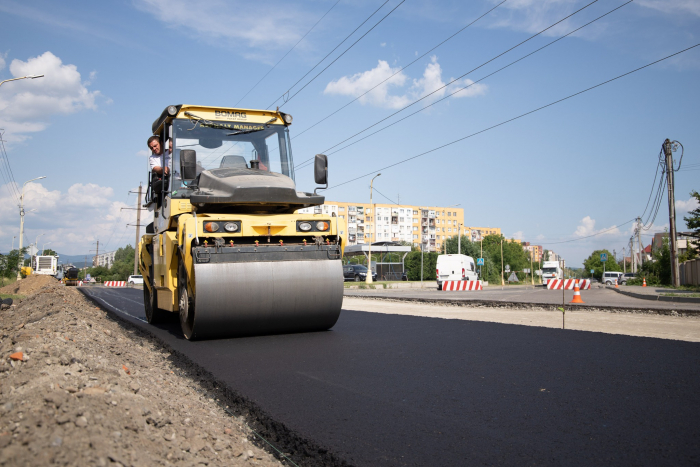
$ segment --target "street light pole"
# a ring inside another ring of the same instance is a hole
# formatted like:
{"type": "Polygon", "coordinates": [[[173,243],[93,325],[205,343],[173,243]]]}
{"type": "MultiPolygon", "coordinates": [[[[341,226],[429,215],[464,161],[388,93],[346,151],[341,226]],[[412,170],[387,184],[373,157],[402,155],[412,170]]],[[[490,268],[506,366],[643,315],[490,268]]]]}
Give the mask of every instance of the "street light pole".
{"type": "Polygon", "coordinates": [[[42,75],[29,75],[27,76],[10,79],[5,80],[0,82],[0,86],[6,82],[25,79],[34,79],[44,77],[43,73],[42,75]]]}
{"type": "MultiPolygon", "coordinates": [[[[45,176],[41,176],[24,182],[21,193],[20,200],[20,221],[19,250],[22,263],[23,261],[23,256],[21,253],[23,244],[24,226],[24,217],[25,213],[24,208],[24,189],[27,183],[32,181],[46,178],[45,176]]],[[[21,280],[21,274],[18,270],[17,276],[17,280],[21,280]]]]}
{"type": "Polygon", "coordinates": [[[14,241],[16,237],[17,236],[13,236],[12,245],[11,251],[14,250],[14,241]]]}
{"type": "Polygon", "coordinates": [[[53,242],[47,242],[49,243],[45,243],[42,248],[42,256],[44,255],[45,251],[45,246],[48,245],[49,245],[53,242]]]}
{"type": "MultiPolygon", "coordinates": [[[[373,282],[372,276],[371,253],[371,248],[373,237],[374,232],[370,232],[370,236],[368,248],[368,271],[366,275],[366,283],[369,284],[373,282]]],[[[376,210],[373,204],[373,180],[382,174],[378,173],[377,175],[372,178],[370,188],[370,205],[373,212],[373,215],[376,219],[376,210]]],[[[373,222],[374,229],[376,232],[376,222],[373,222]]]]}

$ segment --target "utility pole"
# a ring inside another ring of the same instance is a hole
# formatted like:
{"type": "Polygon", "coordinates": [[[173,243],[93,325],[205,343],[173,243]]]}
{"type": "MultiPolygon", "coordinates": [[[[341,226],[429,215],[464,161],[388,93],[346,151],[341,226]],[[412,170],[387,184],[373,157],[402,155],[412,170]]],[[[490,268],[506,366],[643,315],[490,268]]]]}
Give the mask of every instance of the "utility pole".
{"type": "Polygon", "coordinates": [[[462,231],[461,233],[462,224],[460,223],[458,223],[458,254],[461,255],[461,239],[462,231]]]}
{"type": "Polygon", "coordinates": [[[134,275],[138,275],[138,247],[140,235],[141,204],[142,186],[140,182],[138,191],[137,206],[137,214],[136,233],[135,246],[134,251],[135,249],[134,260],[134,275]]]}
{"type": "Polygon", "coordinates": [[[676,231],[675,207],[674,184],[674,167],[672,154],[673,144],[669,139],[665,139],[663,146],[665,155],[668,192],[669,215],[670,227],[671,266],[672,280],[673,287],[679,287],[680,283],[676,231]]]}
{"type": "Polygon", "coordinates": [[[634,237],[633,235],[630,239],[630,244],[629,242],[630,247],[631,267],[632,272],[636,274],[637,273],[636,266],[636,259],[634,249],[634,237]]]}
{"type": "Polygon", "coordinates": [[[626,254],[624,246],[623,249],[623,273],[626,274],[626,254]]]}
{"type": "Polygon", "coordinates": [[[639,269],[641,272],[641,268],[644,262],[643,257],[643,247],[641,241],[641,229],[642,225],[640,216],[637,219],[637,236],[639,247],[639,269]]]}
{"type": "Polygon", "coordinates": [[[501,257],[502,267],[501,271],[502,287],[504,286],[504,268],[503,249],[503,240],[501,237],[501,257]]]}

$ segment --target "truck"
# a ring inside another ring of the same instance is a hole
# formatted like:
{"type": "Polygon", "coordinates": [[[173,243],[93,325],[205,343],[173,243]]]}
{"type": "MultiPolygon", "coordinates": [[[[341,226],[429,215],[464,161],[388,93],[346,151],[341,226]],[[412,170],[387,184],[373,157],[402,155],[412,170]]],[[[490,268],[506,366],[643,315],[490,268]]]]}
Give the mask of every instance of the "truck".
{"type": "Polygon", "coordinates": [[[36,255],[33,260],[34,269],[34,273],[40,275],[49,275],[56,276],[58,268],[58,257],[53,255],[47,256],[36,255]]]}
{"type": "MultiPolygon", "coordinates": [[[[325,198],[321,195],[297,190],[289,131],[293,116],[276,110],[259,110],[182,104],[169,106],[153,121],[152,132],[165,148],[172,145],[170,175],[149,171],[149,186],[145,203],[153,217],[138,245],[139,271],[143,277],[144,309],[147,321],[152,325],[165,320],[169,314],[178,315],[184,338],[191,340],[279,333],[324,331],[334,326],[340,315],[344,290],[341,258],[344,250],[344,239],[338,227],[338,217],[320,212],[325,198]],[[310,207],[314,208],[312,213],[297,211],[310,207]]],[[[320,154],[313,157],[315,184],[327,186],[327,156],[320,154]]],[[[161,167],[167,167],[165,155],[161,155],[161,167]]]]}
{"type": "Polygon", "coordinates": [[[556,279],[563,279],[563,272],[558,261],[544,261],[542,268],[542,284],[546,287],[549,280],[556,279]]]}
{"type": "Polygon", "coordinates": [[[436,266],[436,277],[438,290],[442,290],[443,281],[461,281],[478,280],[475,266],[475,262],[473,258],[469,256],[458,254],[444,254],[438,256],[436,266]]]}

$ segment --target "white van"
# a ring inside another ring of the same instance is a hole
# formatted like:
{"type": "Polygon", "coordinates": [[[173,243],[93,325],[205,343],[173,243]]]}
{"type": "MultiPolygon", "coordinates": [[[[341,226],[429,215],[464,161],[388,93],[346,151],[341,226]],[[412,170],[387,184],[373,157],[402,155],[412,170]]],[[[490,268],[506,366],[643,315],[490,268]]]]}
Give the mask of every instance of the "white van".
{"type": "Polygon", "coordinates": [[[602,282],[606,285],[614,285],[616,280],[618,280],[618,284],[619,283],[620,276],[624,274],[621,272],[605,272],[602,278],[602,282]]]}
{"type": "Polygon", "coordinates": [[[437,259],[436,272],[438,290],[442,290],[442,283],[448,280],[461,281],[478,280],[474,259],[470,256],[453,254],[447,255],[439,255],[437,259]]]}

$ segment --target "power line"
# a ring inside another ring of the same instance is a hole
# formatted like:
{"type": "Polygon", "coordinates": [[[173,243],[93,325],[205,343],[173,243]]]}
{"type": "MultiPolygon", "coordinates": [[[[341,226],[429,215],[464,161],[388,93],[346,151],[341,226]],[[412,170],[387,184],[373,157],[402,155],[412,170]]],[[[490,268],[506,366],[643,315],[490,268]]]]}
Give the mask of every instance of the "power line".
{"type": "MultiPolygon", "coordinates": [[[[453,92],[418,110],[379,129],[338,149],[327,154],[332,155],[364,140],[401,122],[449,98],[454,95],[467,89],[515,64],[548,47],[587,26],[593,23],[632,2],[634,0],[629,1],[579,27],[541,47],[506,65],[464,87],[458,89],[453,92]]],[[[297,169],[304,168],[308,163],[308,159],[305,166],[303,162],[297,169]]],[[[390,116],[376,123],[378,123],[391,117],[390,116]]]]}
{"type": "MultiPolygon", "coordinates": [[[[388,116],[378,121],[347,138],[321,152],[325,153],[359,135],[392,117],[454,83],[491,62],[495,60],[536,37],[587,8],[600,0],[593,0],[593,1],[540,31],[508,49],[469,71],[454,79],[442,86],[396,111],[388,116]]],[[[311,160],[308,159],[300,164],[298,168],[302,168],[301,165],[311,160]]]]}
{"type": "Polygon", "coordinates": [[[4,130],[0,135],[0,147],[2,150],[2,156],[5,167],[7,172],[7,176],[10,182],[11,192],[14,196],[16,204],[19,205],[20,201],[21,194],[19,192],[11,167],[5,146],[3,137],[4,135],[4,130]]]}
{"type": "Polygon", "coordinates": [[[452,141],[416,155],[399,161],[379,169],[375,169],[365,174],[333,186],[328,188],[328,190],[344,185],[376,173],[402,164],[439,150],[485,132],[514,121],[577,96],[629,75],[651,66],[700,46],[700,42],[692,46],[625,73],[575,93],[514,117],[461,138],[452,141]]]}
{"type": "Polygon", "coordinates": [[[363,25],[383,7],[390,0],[387,0],[378,8],[358,26],[347,36],[334,48],[322,59],[318,62],[304,75],[296,82],[284,93],[268,106],[268,109],[275,105],[276,103],[286,95],[300,82],[327,58],[339,47],[348,39],[363,25]]]}
{"type": "Polygon", "coordinates": [[[503,0],[485,13],[454,33],[432,48],[408,64],[404,67],[400,68],[394,73],[365,92],[339,108],[333,112],[294,136],[295,139],[331,117],[363,97],[367,94],[409,67],[450,40],[481,19],[493,11],[508,0],[503,0]]]}
{"type": "Polygon", "coordinates": [[[601,231],[597,232],[597,233],[569,240],[554,242],[540,242],[544,245],[548,245],[568,243],[582,240],[600,235],[609,232],[634,221],[637,218],[633,218],[623,223],[601,231]]]}
{"type": "Polygon", "coordinates": [[[381,23],[399,7],[407,0],[401,0],[399,4],[397,5],[390,11],[380,20],[367,31],[344,51],[323,69],[296,92],[283,103],[279,107],[286,105],[290,101],[317,78],[360,41],[376,27],[381,23]]]}
{"type": "Polygon", "coordinates": [[[235,107],[266,78],[296,47],[303,40],[335,7],[341,0],[337,0],[332,6],[299,40],[282,58],[269,69],[265,75],[261,78],[235,103],[233,107],[235,107]]]}

